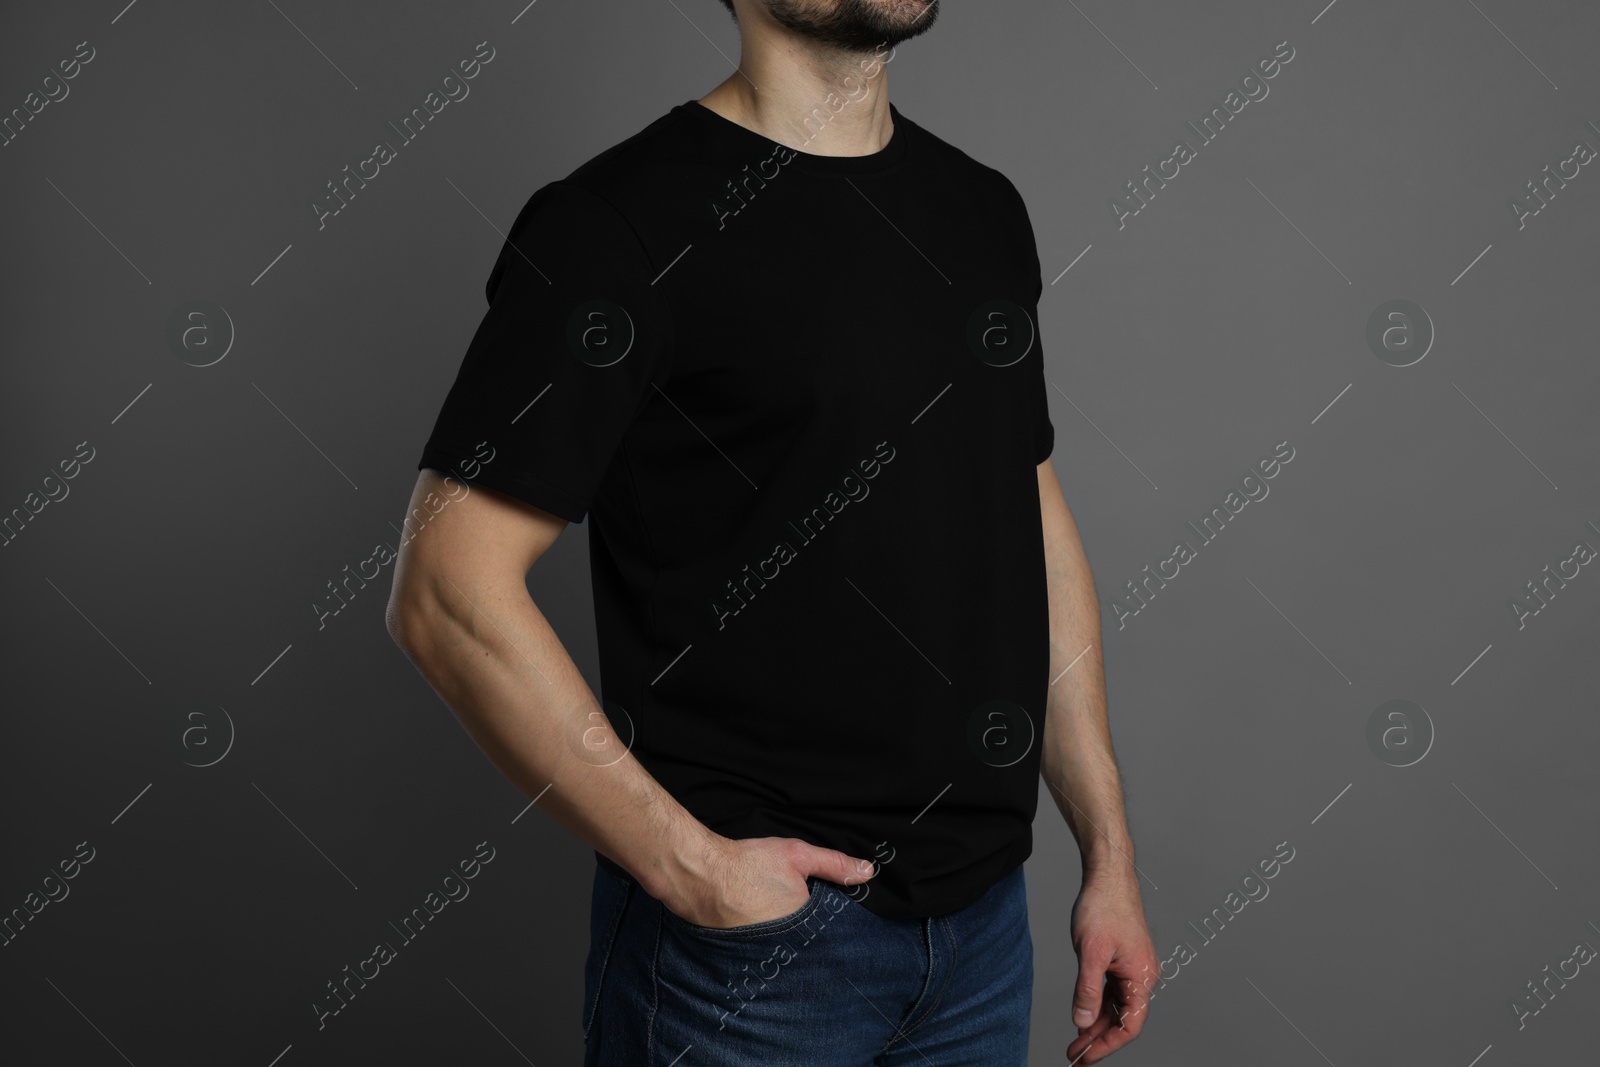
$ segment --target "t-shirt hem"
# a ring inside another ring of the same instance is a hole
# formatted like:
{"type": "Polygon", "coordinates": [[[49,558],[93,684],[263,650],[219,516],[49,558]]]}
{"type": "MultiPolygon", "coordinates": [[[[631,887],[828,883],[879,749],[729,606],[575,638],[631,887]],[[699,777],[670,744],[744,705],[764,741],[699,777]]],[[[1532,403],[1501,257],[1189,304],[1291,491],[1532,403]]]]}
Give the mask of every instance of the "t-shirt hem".
{"type": "Polygon", "coordinates": [[[883,917],[894,919],[918,919],[950,915],[974,904],[996,883],[1024,863],[1031,854],[1033,845],[1031,827],[996,857],[991,855],[962,873],[973,881],[964,881],[961,891],[941,894],[931,893],[924,887],[913,888],[917,898],[913,911],[905,912],[897,905],[881,911],[884,901],[881,896],[870,893],[862,900],[862,906],[883,917]],[[981,877],[976,877],[976,872],[984,872],[981,877]]]}
{"type": "MultiPolygon", "coordinates": [[[[870,902],[874,899],[870,892],[862,901],[862,906],[882,917],[899,920],[913,920],[952,914],[976,903],[989,889],[1020,866],[1031,856],[1033,842],[1031,828],[999,854],[999,859],[989,858],[983,863],[974,866],[994,870],[993,876],[985,876],[979,884],[965,886],[961,892],[923,898],[919,899],[913,913],[904,913],[898,906],[882,912],[870,902]]],[[[593,854],[599,866],[610,874],[627,881],[636,881],[626,870],[595,849],[593,854]]]]}

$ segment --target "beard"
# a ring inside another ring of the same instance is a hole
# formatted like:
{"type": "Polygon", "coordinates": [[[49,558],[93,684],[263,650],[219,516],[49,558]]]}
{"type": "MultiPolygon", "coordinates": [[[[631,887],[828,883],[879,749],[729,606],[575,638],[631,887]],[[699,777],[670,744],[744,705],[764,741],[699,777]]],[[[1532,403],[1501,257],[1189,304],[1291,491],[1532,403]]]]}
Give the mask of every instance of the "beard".
{"type": "Polygon", "coordinates": [[[881,47],[893,47],[927,30],[937,19],[939,0],[765,0],[767,11],[778,24],[802,37],[850,52],[871,52],[881,47]]]}

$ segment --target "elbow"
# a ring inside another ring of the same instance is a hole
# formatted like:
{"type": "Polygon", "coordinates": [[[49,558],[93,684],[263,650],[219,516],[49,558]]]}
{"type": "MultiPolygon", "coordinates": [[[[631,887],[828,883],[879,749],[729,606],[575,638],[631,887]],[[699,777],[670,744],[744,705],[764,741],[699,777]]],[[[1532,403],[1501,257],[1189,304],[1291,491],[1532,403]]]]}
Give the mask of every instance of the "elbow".
{"type": "Polygon", "coordinates": [[[386,606],[385,618],[386,628],[391,640],[404,651],[407,649],[408,637],[406,630],[407,625],[404,607],[399,603],[395,597],[391,596],[386,606]]]}
{"type": "Polygon", "coordinates": [[[434,666],[472,637],[470,616],[461,615],[452,603],[429,582],[396,583],[392,590],[385,611],[385,625],[391,640],[431,682],[435,676],[434,666]]]}
{"type": "Polygon", "coordinates": [[[430,613],[413,599],[402,595],[397,590],[391,595],[386,608],[385,619],[387,631],[393,642],[414,662],[420,663],[421,655],[428,645],[426,620],[430,613]]]}

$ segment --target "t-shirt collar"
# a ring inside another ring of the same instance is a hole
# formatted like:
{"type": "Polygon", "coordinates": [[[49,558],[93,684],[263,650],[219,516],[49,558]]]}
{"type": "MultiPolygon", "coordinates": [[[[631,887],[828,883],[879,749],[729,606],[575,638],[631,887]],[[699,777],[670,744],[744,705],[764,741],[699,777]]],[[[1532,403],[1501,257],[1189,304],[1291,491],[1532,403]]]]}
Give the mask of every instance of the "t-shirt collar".
{"type": "MultiPolygon", "coordinates": [[[[822,155],[791,148],[796,156],[785,165],[815,174],[847,177],[880,172],[896,165],[904,159],[909,145],[908,125],[894,105],[889,103],[892,131],[889,141],[878,152],[849,156],[822,155]]],[[[777,141],[724,117],[695,99],[691,99],[678,108],[738,155],[754,150],[770,153],[777,141]]]]}

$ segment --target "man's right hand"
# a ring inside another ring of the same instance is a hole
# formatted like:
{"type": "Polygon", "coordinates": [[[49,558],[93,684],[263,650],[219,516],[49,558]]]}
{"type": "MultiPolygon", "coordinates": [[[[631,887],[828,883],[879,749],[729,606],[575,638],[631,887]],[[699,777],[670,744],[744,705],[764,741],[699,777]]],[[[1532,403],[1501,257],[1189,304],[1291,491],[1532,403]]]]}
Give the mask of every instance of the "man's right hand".
{"type": "Polygon", "coordinates": [[[722,929],[775,920],[799,910],[811,896],[806,879],[813,877],[847,886],[864,883],[878,872],[873,863],[835,850],[818,847],[796,838],[769,837],[746,839],[716,838],[703,876],[688,883],[676,898],[662,901],[675,915],[697,925],[722,929]]]}
{"type": "Polygon", "coordinates": [[[527,573],[558,538],[568,521],[488,486],[472,488],[424,467],[413,490],[408,513],[429,518],[419,532],[403,540],[386,617],[390,633],[497,768],[548,815],[633,875],[650,895],[690,922],[719,929],[767,921],[797,911],[810,897],[806,879],[813,876],[842,885],[861,884],[875,872],[857,870],[857,859],[792,838],[729,839],[710,831],[658,784],[624,745],[621,758],[611,756],[614,733],[595,729],[605,712],[527,589],[527,573]]]}

